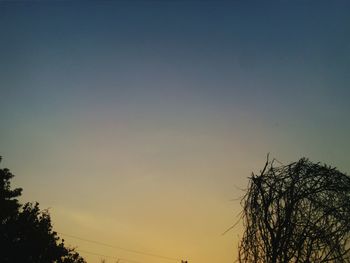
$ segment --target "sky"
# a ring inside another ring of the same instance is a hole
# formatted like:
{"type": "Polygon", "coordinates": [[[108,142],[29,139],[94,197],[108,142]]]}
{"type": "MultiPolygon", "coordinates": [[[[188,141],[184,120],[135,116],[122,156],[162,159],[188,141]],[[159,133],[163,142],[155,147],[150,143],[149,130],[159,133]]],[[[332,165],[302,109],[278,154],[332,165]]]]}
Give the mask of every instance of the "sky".
{"type": "MultiPolygon", "coordinates": [[[[349,173],[350,125],[350,2],[337,0],[223,1],[0,1],[0,154],[3,158],[2,167],[8,167],[16,175],[12,184],[23,188],[22,201],[38,201],[42,209],[49,209],[54,227],[69,244],[77,248],[89,263],[100,262],[99,254],[124,259],[119,262],[159,263],[177,262],[185,258],[189,263],[232,262],[237,258],[237,248],[242,229],[241,223],[227,234],[221,234],[238,220],[241,207],[238,199],[243,196],[251,172],[258,173],[265,163],[267,154],[286,164],[305,157],[337,167],[342,172],[349,173]],[[169,259],[127,251],[131,250],[165,256],[169,259]],[[111,244],[112,248],[85,240],[111,244]]],[[[106,262],[116,262],[111,257],[106,262]]]]}

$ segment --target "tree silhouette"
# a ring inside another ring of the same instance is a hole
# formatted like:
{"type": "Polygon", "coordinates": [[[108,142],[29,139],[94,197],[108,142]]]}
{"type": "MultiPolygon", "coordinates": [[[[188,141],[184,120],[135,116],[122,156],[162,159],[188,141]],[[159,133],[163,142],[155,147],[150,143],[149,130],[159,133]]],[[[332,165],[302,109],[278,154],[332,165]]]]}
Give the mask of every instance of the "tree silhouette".
{"type": "Polygon", "coordinates": [[[62,263],[85,263],[84,259],[73,249],[65,247],[64,241],[59,238],[52,228],[51,219],[47,210],[40,211],[38,203],[28,203],[21,205],[17,199],[21,194],[22,188],[11,189],[10,181],[14,176],[7,168],[0,169],[0,247],[1,251],[0,256],[0,262],[7,263],[21,262],[32,263],[49,263],[53,262],[62,263]]]}
{"type": "MultiPolygon", "coordinates": [[[[1,233],[3,233],[3,231],[2,226],[11,218],[15,216],[18,212],[20,205],[17,199],[16,198],[21,195],[22,188],[19,188],[11,190],[10,182],[9,182],[14,176],[8,169],[4,168],[5,169],[0,169],[0,206],[1,208],[0,213],[1,229],[1,233]]],[[[2,159],[0,155],[0,163],[2,159]]]]}
{"type": "Polygon", "coordinates": [[[329,166],[311,162],[307,159],[303,158],[298,161],[288,165],[274,166],[274,160],[266,163],[259,175],[252,174],[249,180],[248,191],[242,200],[243,210],[243,219],[245,230],[239,246],[238,262],[264,262],[268,263],[285,262],[350,262],[349,239],[350,235],[350,177],[329,166]]]}

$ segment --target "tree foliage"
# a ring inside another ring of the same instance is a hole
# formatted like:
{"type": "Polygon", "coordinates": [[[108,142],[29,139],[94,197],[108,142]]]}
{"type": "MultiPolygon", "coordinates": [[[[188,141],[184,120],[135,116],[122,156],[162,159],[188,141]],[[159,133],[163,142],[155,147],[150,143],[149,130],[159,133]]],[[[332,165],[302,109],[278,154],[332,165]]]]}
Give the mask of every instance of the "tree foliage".
{"type": "Polygon", "coordinates": [[[40,210],[38,203],[28,203],[21,205],[17,199],[21,194],[22,188],[11,189],[10,181],[14,176],[7,168],[0,169],[0,246],[1,250],[0,257],[0,262],[7,263],[21,262],[32,263],[85,263],[84,259],[73,249],[66,247],[64,243],[53,230],[50,216],[47,210],[40,210]]]}
{"type": "Polygon", "coordinates": [[[311,162],[304,158],[288,165],[274,166],[275,161],[267,161],[264,168],[258,175],[252,174],[249,181],[248,191],[242,200],[245,231],[239,247],[239,262],[264,262],[268,263],[285,262],[350,262],[349,239],[350,235],[350,177],[329,166],[311,162]]]}

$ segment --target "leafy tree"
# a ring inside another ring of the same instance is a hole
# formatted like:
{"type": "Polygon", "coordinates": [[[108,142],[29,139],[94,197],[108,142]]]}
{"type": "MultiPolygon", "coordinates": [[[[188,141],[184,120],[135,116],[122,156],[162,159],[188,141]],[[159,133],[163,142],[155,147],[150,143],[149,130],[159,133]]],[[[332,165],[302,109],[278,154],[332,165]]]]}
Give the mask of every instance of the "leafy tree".
{"type": "MultiPolygon", "coordinates": [[[[5,169],[0,169],[0,204],[1,210],[0,217],[1,227],[11,218],[17,214],[19,209],[20,205],[17,199],[16,198],[21,195],[22,188],[19,188],[11,190],[10,183],[10,178],[11,180],[14,176],[8,169],[4,168],[5,169]]],[[[0,163],[2,159],[0,155],[0,163]]],[[[2,227],[1,230],[3,230],[2,227]]],[[[3,233],[3,231],[0,232],[3,233]]]]}
{"type": "Polygon", "coordinates": [[[14,176],[7,168],[0,169],[0,246],[1,250],[0,257],[0,262],[7,263],[21,262],[30,263],[85,263],[84,259],[73,249],[65,247],[64,241],[59,238],[52,228],[51,219],[47,210],[41,211],[38,203],[28,203],[21,205],[17,199],[21,194],[22,188],[11,189],[10,181],[14,176]]]}
{"type": "Polygon", "coordinates": [[[350,262],[350,250],[349,246],[350,230],[350,177],[329,166],[311,162],[304,158],[288,165],[274,166],[274,162],[267,161],[264,168],[258,175],[252,174],[249,181],[248,190],[242,200],[245,231],[239,247],[239,262],[264,262],[268,263],[287,262],[350,262]]]}

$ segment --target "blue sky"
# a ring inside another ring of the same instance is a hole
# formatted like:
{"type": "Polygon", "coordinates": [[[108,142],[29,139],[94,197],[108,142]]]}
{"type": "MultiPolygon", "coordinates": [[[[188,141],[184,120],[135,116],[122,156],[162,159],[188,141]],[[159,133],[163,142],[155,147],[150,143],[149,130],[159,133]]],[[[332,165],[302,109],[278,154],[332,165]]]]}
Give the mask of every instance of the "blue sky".
{"type": "MultiPolygon", "coordinates": [[[[304,156],[339,167],[344,173],[350,170],[348,157],[350,125],[348,119],[350,108],[348,101],[350,78],[350,3],[346,1],[287,1],[25,1],[0,3],[0,108],[1,114],[0,147],[4,162],[17,176],[14,182],[24,188],[24,200],[38,200],[43,207],[51,207],[55,224],[61,231],[103,241],[173,256],[186,252],[191,262],[232,261],[235,256],[236,233],[223,237],[219,236],[234,220],[233,214],[239,213],[239,205],[227,201],[241,194],[236,187],[244,187],[251,172],[260,170],[268,152],[285,164],[304,156]],[[177,215],[184,215],[188,220],[178,220],[177,215]]],[[[100,247],[89,247],[85,250],[114,255],[121,251],[100,251],[100,247]]],[[[123,255],[131,259],[148,262],[146,258],[137,258],[133,255],[123,255]]],[[[83,248],[88,245],[72,239],[71,243],[83,248]]],[[[91,263],[97,261],[96,257],[85,255],[91,263]]]]}

